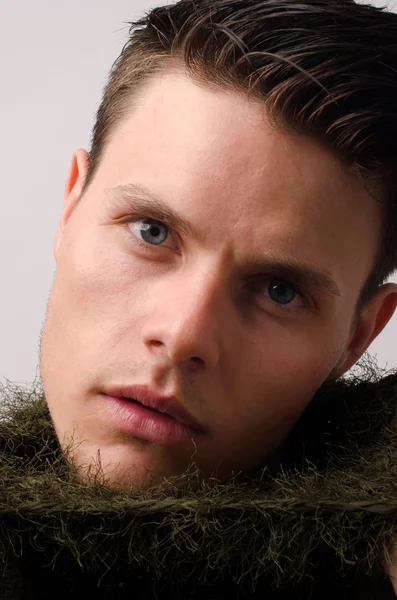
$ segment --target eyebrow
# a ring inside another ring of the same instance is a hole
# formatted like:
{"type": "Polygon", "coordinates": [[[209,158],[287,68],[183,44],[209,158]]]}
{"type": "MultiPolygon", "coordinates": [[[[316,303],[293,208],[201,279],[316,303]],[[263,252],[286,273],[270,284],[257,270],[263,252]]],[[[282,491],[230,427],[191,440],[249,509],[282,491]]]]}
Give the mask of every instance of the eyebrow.
{"type": "Polygon", "coordinates": [[[105,190],[105,194],[120,204],[127,202],[133,210],[140,211],[149,214],[151,218],[166,222],[170,227],[179,232],[198,241],[201,239],[197,232],[187,220],[170,210],[165,200],[161,197],[151,192],[144,186],[138,184],[130,183],[110,188],[105,190]]]}
{"type": "MultiPolygon", "coordinates": [[[[316,289],[318,293],[337,299],[343,295],[331,274],[327,269],[314,267],[301,263],[293,257],[284,255],[281,251],[273,251],[268,253],[267,257],[256,258],[250,262],[248,266],[250,271],[256,271],[260,274],[272,274],[281,279],[305,288],[316,289]]],[[[106,189],[105,194],[118,204],[124,205],[126,201],[132,210],[143,213],[154,220],[164,221],[173,229],[200,242],[202,239],[191,223],[170,209],[164,199],[141,184],[129,183],[106,189]]]]}

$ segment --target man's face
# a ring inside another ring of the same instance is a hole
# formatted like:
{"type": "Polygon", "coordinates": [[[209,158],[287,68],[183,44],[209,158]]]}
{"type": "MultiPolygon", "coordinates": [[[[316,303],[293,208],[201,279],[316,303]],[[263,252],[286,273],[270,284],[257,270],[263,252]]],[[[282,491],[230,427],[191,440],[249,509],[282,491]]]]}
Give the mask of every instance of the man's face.
{"type": "Polygon", "coordinates": [[[102,467],[114,487],[135,484],[144,487],[167,476],[181,474],[193,460],[203,476],[227,477],[262,463],[282,442],[319,387],[340,366],[344,371],[352,362],[348,351],[353,338],[352,323],[357,295],[372,266],[379,233],[378,205],[358,181],[345,173],[333,157],[314,142],[273,129],[261,105],[232,92],[213,91],[200,87],[180,73],[158,75],[148,86],[137,104],[115,129],[92,184],[77,204],[86,165],[82,150],[72,164],[56,247],[57,268],[42,337],[41,368],[44,389],[60,442],[65,445],[72,437],[78,444],[73,458],[79,466],[98,462],[98,450],[102,467]],[[156,395],[175,397],[199,425],[198,430],[179,429],[174,420],[130,403],[121,417],[122,402],[108,396],[112,386],[145,385],[156,395]],[[184,228],[172,222],[167,212],[185,220],[184,228]],[[165,204],[160,214],[151,195],[165,204]]]}

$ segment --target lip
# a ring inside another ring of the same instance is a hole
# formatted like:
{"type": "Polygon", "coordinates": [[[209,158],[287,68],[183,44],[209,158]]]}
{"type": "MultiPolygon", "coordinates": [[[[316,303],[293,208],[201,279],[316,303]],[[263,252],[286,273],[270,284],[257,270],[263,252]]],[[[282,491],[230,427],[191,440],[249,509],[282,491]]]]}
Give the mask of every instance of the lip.
{"type": "Polygon", "coordinates": [[[107,388],[103,395],[107,399],[106,408],[112,420],[125,432],[140,438],[163,445],[172,445],[190,440],[193,436],[203,432],[203,428],[199,422],[183,408],[174,396],[161,396],[151,391],[147,386],[141,385],[119,386],[107,388]]]}

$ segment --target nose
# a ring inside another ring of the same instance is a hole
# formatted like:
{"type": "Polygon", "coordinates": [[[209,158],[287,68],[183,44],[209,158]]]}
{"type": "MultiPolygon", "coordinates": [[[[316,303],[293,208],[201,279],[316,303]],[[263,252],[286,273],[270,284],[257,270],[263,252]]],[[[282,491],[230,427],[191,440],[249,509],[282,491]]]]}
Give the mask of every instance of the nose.
{"type": "Polygon", "coordinates": [[[220,343],[221,321],[225,321],[225,298],[224,281],[221,285],[219,272],[208,270],[194,273],[181,272],[163,281],[156,289],[155,301],[151,300],[149,314],[142,331],[143,342],[150,351],[162,354],[175,364],[186,363],[192,368],[213,368],[218,364],[220,353],[220,343]]]}

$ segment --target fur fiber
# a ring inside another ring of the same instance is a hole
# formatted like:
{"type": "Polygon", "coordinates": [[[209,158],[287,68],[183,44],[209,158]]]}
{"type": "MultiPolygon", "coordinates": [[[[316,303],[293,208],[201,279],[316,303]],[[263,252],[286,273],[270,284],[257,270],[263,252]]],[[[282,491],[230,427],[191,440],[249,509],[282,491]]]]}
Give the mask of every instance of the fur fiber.
{"type": "Polygon", "coordinates": [[[84,599],[88,600],[195,599],[237,599],[294,600],[359,599],[384,600],[395,597],[381,564],[390,561],[393,546],[397,539],[397,372],[382,372],[367,358],[352,376],[322,386],[283,447],[282,465],[274,472],[265,467],[227,482],[203,481],[192,472],[147,491],[113,492],[99,476],[89,482],[78,481],[75,469],[61,452],[40,384],[27,389],[8,384],[0,389],[0,600],[84,599]]]}

